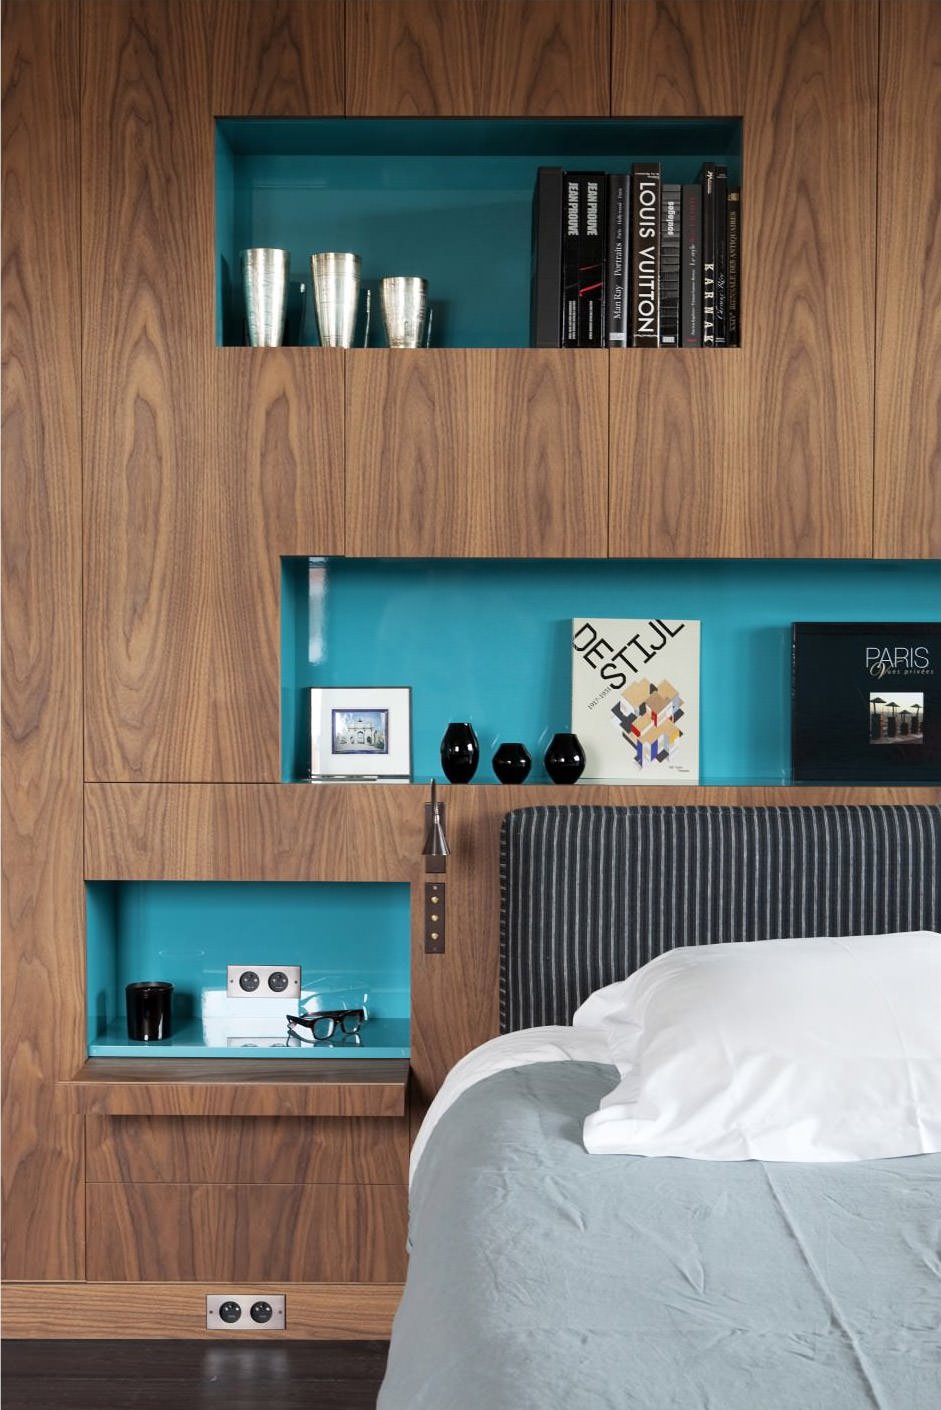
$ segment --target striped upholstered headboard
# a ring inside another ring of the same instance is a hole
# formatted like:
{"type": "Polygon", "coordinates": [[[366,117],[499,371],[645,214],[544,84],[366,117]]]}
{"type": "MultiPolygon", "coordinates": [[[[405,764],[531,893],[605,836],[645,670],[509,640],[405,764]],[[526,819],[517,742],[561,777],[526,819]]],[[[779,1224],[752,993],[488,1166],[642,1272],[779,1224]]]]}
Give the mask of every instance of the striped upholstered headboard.
{"type": "Polygon", "coordinates": [[[941,928],[941,806],[795,806],[762,808],[711,805],[622,807],[593,806],[531,807],[506,814],[501,839],[501,1032],[542,1024],[568,1023],[575,1008],[596,988],[627,976],[649,959],[677,945],[821,935],[847,935],[941,928]]]}

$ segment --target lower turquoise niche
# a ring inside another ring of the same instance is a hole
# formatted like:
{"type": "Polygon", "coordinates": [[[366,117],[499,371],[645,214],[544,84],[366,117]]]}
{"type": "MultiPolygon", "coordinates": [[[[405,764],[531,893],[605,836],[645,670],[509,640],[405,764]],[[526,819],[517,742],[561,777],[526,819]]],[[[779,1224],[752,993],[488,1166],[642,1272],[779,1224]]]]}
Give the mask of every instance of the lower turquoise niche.
{"type": "Polygon", "coordinates": [[[88,1056],[307,1058],[402,1058],[410,1055],[410,889],[403,883],[92,882],[86,884],[88,1023],[88,1056]],[[174,985],[172,1038],[157,1042],[132,1042],[127,1035],[124,986],[133,981],[166,980],[174,985]],[[227,995],[228,965],[301,966],[301,996],[288,1000],[273,992],[227,995]],[[338,1032],[328,1041],[310,1042],[289,1038],[287,1013],[366,1007],[367,1018],[356,1035],[338,1032]]]}

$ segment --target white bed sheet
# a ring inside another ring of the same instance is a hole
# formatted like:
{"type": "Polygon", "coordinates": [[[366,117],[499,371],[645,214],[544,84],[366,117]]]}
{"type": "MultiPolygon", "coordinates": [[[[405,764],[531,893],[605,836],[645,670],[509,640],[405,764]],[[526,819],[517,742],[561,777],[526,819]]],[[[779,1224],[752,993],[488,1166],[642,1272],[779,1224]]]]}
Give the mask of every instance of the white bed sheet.
{"type": "MultiPolygon", "coordinates": [[[[434,1127],[456,1099],[477,1083],[498,1072],[531,1064],[572,1060],[607,1064],[615,1067],[606,1032],[596,1027],[543,1026],[500,1035],[471,1051],[452,1068],[431,1104],[417,1135],[410,1157],[410,1183],[434,1127]]],[[[617,1071],[612,1074],[612,1088],[617,1084],[617,1071]]]]}

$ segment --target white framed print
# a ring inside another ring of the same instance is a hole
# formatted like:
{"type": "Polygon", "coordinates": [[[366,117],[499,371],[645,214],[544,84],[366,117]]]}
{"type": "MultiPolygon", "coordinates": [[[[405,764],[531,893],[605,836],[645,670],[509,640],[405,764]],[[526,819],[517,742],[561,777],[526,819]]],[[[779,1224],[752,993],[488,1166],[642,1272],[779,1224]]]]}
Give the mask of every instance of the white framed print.
{"type": "Polygon", "coordinates": [[[310,688],[310,776],[313,781],[344,780],[409,781],[411,776],[410,687],[368,688],[310,688]]]}

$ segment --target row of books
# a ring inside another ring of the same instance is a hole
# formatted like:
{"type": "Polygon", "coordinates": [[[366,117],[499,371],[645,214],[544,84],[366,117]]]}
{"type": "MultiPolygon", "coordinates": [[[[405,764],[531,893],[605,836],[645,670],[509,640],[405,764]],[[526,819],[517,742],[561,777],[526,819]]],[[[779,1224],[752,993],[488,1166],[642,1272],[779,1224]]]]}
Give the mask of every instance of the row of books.
{"type": "Polygon", "coordinates": [[[630,172],[568,171],[555,167],[539,167],[534,191],[531,343],[536,347],[739,346],[740,339],[741,192],[729,187],[726,167],[704,162],[697,182],[683,184],[663,182],[660,162],[634,163],[630,172]]]}

